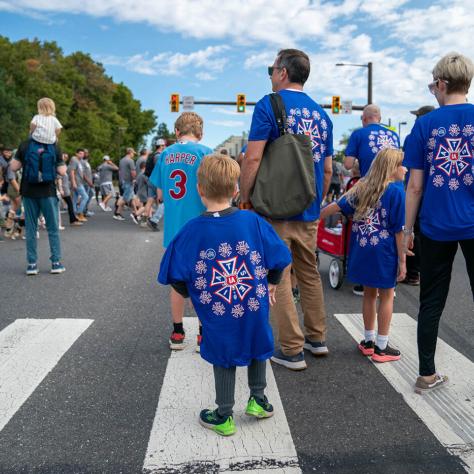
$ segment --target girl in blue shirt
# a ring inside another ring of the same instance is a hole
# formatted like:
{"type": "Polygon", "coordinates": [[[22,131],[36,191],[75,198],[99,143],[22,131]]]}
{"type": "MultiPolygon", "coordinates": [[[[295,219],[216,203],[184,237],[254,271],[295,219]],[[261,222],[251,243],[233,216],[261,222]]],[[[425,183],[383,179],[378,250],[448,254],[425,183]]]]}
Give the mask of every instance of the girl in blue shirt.
{"type": "Polygon", "coordinates": [[[406,275],[405,255],[403,249],[403,227],[405,216],[405,198],[403,188],[395,183],[403,180],[407,170],[403,165],[403,153],[396,149],[384,149],[378,153],[368,173],[336,203],[332,203],[321,211],[321,219],[340,211],[353,218],[348,269],[348,278],[364,285],[363,311],[364,325],[364,338],[358,346],[363,355],[370,356],[377,362],[386,362],[400,359],[400,352],[388,345],[388,336],[393,309],[394,289],[397,281],[401,281],[406,275]],[[378,328],[377,337],[375,337],[375,324],[376,318],[378,328]],[[377,295],[380,299],[377,313],[377,295]]]}

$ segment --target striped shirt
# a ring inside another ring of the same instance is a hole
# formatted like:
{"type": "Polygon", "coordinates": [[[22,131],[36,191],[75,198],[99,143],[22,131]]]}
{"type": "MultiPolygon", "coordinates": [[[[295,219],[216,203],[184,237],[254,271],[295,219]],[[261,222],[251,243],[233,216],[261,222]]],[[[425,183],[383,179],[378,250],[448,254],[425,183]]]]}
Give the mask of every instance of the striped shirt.
{"type": "Polygon", "coordinates": [[[56,134],[56,130],[62,128],[61,124],[55,116],[51,115],[47,116],[43,115],[35,115],[32,120],[31,123],[36,125],[36,127],[32,134],[32,138],[38,142],[45,144],[51,144],[55,143],[57,139],[56,134]]]}

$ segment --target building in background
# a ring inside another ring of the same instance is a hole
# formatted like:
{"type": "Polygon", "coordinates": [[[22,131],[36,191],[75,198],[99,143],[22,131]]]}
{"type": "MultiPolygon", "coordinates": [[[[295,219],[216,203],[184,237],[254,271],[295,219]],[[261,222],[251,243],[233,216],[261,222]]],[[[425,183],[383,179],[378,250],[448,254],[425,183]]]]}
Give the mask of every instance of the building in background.
{"type": "Polygon", "coordinates": [[[215,148],[216,152],[223,150],[221,149],[226,149],[229,155],[235,158],[238,156],[243,146],[247,143],[248,139],[248,132],[243,132],[241,136],[233,135],[228,138],[222,143],[215,148]]]}

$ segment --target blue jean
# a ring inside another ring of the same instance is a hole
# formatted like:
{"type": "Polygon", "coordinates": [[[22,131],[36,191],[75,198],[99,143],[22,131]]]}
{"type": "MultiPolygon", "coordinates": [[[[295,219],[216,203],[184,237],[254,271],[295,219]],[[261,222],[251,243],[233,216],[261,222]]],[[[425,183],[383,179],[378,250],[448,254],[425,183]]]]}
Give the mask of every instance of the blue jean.
{"type": "Polygon", "coordinates": [[[89,211],[88,210],[88,205],[90,204],[91,200],[94,195],[94,189],[86,184],[84,184],[84,188],[87,195],[87,202],[85,208],[85,212],[89,211]]]}
{"type": "Polygon", "coordinates": [[[163,203],[159,203],[157,207],[155,212],[151,218],[150,219],[151,222],[157,223],[163,218],[164,212],[164,205],[163,203]]]}
{"type": "Polygon", "coordinates": [[[51,254],[50,259],[53,263],[61,261],[61,251],[58,218],[59,220],[58,197],[33,198],[23,197],[23,204],[25,212],[26,242],[26,254],[28,264],[37,263],[37,239],[38,219],[41,213],[44,216],[48,233],[50,249],[51,254]]]}
{"type": "Polygon", "coordinates": [[[86,191],[84,185],[78,185],[75,191],[74,192],[74,197],[73,201],[74,205],[74,210],[76,214],[83,214],[89,199],[88,193],[86,191]],[[78,202],[79,196],[81,199],[79,204],[78,206],[78,202]]]}

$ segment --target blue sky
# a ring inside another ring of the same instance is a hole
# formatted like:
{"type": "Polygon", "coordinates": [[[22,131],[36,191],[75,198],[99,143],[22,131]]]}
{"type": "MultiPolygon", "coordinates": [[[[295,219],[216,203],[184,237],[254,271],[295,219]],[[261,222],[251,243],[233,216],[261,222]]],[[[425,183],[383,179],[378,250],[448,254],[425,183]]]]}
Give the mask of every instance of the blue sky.
{"type": "MultiPolygon", "coordinates": [[[[124,82],[145,107],[155,110],[157,117],[171,128],[177,116],[169,111],[169,95],[174,92],[204,100],[235,100],[236,93],[245,93],[250,101],[257,100],[271,90],[266,71],[280,48],[297,47],[306,51],[312,59],[312,72],[305,90],[319,102],[328,103],[333,94],[363,106],[367,96],[367,72],[365,68],[335,67],[336,62],[374,63],[374,102],[381,106],[384,123],[390,118],[395,126],[404,121],[409,123],[402,128],[402,137],[409,131],[414,118],[408,112],[422,105],[436,105],[426,86],[431,79],[430,71],[441,56],[453,50],[469,55],[474,22],[466,1],[461,0],[441,1],[371,0],[307,1],[260,0],[235,2],[211,0],[176,0],[172,2],[157,0],[80,0],[0,0],[1,34],[13,40],[25,38],[56,41],[66,54],[78,50],[86,52],[103,64],[108,74],[117,82],[124,82]]],[[[205,120],[205,143],[214,147],[232,134],[239,135],[250,128],[252,107],[247,107],[247,114],[237,114],[234,107],[208,106],[195,107],[205,120]]],[[[344,132],[360,125],[359,112],[352,115],[332,117],[335,131],[335,145],[344,132]]]]}

